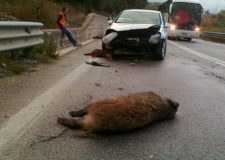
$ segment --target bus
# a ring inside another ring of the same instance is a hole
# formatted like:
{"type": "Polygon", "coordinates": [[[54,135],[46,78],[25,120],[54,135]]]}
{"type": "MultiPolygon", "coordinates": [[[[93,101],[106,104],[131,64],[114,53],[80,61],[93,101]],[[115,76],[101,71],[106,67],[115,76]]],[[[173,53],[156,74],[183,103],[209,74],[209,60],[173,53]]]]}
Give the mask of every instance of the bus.
{"type": "Polygon", "coordinates": [[[168,38],[182,38],[191,41],[193,37],[194,38],[195,38],[199,37],[201,20],[202,18],[203,8],[199,1],[200,0],[169,0],[159,6],[159,11],[161,11],[165,16],[165,13],[168,13],[167,19],[170,24],[170,26],[168,30],[168,38]]]}

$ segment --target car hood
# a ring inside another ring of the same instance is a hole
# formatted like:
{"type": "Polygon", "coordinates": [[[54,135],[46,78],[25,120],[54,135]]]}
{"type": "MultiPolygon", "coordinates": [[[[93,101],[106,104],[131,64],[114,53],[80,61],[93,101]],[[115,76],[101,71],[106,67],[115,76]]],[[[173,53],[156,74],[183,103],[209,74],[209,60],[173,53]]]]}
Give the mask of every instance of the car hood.
{"type": "Polygon", "coordinates": [[[143,29],[147,29],[153,26],[155,26],[160,27],[160,26],[153,24],[130,24],[118,23],[114,23],[108,28],[116,31],[125,31],[132,30],[143,29]]]}

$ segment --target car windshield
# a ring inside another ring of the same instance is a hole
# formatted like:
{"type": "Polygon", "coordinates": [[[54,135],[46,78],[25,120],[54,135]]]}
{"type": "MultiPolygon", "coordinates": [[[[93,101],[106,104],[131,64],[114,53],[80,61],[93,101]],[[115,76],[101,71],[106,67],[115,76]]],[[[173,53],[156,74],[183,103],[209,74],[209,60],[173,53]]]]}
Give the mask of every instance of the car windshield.
{"type": "Polygon", "coordinates": [[[161,24],[160,17],[159,13],[155,12],[143,11],[125,11],[117,18],[116,23],[125,23],[134,24],[132,23],[137,24],[154,24],[159,25],[161,24]]]}

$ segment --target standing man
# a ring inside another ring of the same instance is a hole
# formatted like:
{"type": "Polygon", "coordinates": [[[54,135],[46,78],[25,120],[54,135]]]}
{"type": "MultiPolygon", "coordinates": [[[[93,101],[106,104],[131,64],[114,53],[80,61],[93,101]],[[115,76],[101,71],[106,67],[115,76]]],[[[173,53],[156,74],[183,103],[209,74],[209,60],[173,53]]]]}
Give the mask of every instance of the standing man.
{"type": "Polygon", "coordinates": [[[62,32],[63,33],[67,35],[65,36],[67,36],[69,40],[73,45],[75,48],[77,45],[77,41],[73,36],[71,32],[69,31],[68,26],[67,19],[67,15],[66,15],[68,11],[68,8],[64,6],[62,9],[62,12],[60,12],[57,18],[57,24],[62,32]]]}

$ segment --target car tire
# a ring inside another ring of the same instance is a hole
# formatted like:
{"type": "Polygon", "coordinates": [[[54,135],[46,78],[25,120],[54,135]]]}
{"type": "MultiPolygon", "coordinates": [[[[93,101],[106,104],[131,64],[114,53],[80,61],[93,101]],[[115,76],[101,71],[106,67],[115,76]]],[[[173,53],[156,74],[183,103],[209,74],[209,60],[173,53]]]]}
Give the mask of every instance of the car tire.
{"type": "Polygon", "coordinates": [[[108,52],[111,56],[112,59],[115,59],[116,57],[113,50],[107,49],[105,44],[102,42],[102,50],[104,50],[108,52]]]}
{"type": "Polygon", "coordinates": [[[106,47],[106,46],[102,41],[102,50],[107,50],[106,47]]]}
{"type": "Polygon", "coordinates": [[[166,52],[167,48],[166,40],[161,40],[161,42],[157,45],[155,46],[154,53],[156,60],[164,60],[165,56],[166,56],[166,52]]]}

